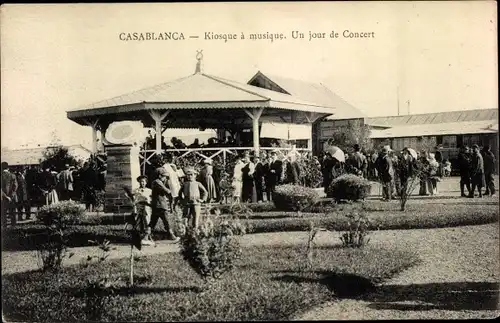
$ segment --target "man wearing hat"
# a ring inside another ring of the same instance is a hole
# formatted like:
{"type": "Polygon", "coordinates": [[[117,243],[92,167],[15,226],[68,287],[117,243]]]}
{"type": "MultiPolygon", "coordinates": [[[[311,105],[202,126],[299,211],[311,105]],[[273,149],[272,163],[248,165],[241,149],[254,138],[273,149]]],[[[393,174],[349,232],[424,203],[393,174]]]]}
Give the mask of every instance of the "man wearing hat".
{"type": "Polygon", "coordinates": [[[470,195],[471,189],[470,182],[471,184],[470,174],[470,170],[471,166],[470,159],[469,148],[466,146],[462,146],[460,149],[457,160],[458,160],[458,165],[460,176],[460,185],[461,197],[465,197],[470,195]],[[465,194],[465,187],[467,190],[467,194],[465,194]]]}
{"type": "Polygon", "coordinates": [[[482,155],[484,163],[484,170],[486,185],[485,195],[495,196],[495,190],[494,179],[493,175],[495,170],[495,163],[496,161],[495,156],[490,149],[489,144],[483,147],[482,155]]]}
{"type": "Polygon", "coordinates": [[[392,183],[394,175],[393,165],[392,164],[392,160],[389,155],[390,150],[391,152],[390,146],[386,145],[382,149],[377,161],[377,168],[382,185],[383,190],[382,195],[383,200],[387,201],[391,200],[392,196],[392,183]]]}
{"type": "Polygon", "coordinates": [[[17,180],[14,174],[9,171],[9,166],[7,162],[1,162],[2,177],[1,175],[2,199],[1,208],[2,212],[1,217],[1,221],[2,227],[5,227],[7,223],[7,215],[10,215],[12,225],[17,223],[16,214],[15,208],[17,200],[17,193],[16,195],[18,185],[17,180]]]}
{"type": "Polygon", "coordinates": [[[478,189],[478,194],[481,199],[482,195],[482,188],[485,181],[484,176],[484,165],[483,158],[480,153],[479,147],[476,143],[472,146],[473,152],[471,158],[471,191],[468,197],[473,199],[476,186],[478,189]]]}
{"type": "Polygon", "coordinates": [[[213,177],[213,171],[212,160],[208,158],[204,160],[204,166],[201,170],[199,176],[200,181],[202,184],[206,189],[208,193],[207,201],[211,202],[216,200],[217,198],[217,192],[216,185],[215,181],[213,177]]]}
{"type": "Polygon", "coordinates": [[[189,220],[192,227],[197,228],[199,224],[199,222],[201,215],[201,203],[205,201],[208,197],[208,193],[204,186],[200,182],[196,181],[196,172],[193,168],[189,167],[185,169],[185,173],[187,177],[187,181],[182,184],[181,189],[179,193],[179,198],[182,202],[183,206],[183,216],[189,220]]]}
{"type": "Polygon", "coordinates": [[[166,170],[161,167],[156,169],[157,177],[152,183],[152,196],[151,200],[152,210],[151,221],[149,226],[151,231],[154,229],[159,219],[161,219],[168,234],[170,240],[179,241],[179,238],[174,234],[173,229],[172,223],[169,219],[168,211],[170,207],[170,199],[171,191],[166,185],[168,175],[166,170]]]}

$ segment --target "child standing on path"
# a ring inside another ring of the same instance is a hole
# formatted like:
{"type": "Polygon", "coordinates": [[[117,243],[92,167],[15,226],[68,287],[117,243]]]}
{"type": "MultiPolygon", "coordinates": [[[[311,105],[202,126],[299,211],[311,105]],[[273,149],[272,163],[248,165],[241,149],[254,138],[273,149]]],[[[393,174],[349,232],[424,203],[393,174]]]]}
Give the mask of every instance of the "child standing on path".
{"type": "Polygon", "coordinates": [[[152,182],[152,213],[150,225],[151,232],[155,227],[159,219],[161,218],[163,222],[165,230],[167,231],[170,240],[179,241],[179,238],[174,234],[173,229],[172,221],[169,221],[169,212],[170,206],[171,190],[166,187],[168,176],[167,171],[163,168],[157,168],[157,174],[158,178],[152,182]]]}
{"type": "Polygon", "coordinates": [[[142,236],[143,237],[141,243],[143,245],[153,245],[154,243],[151,237],[151,230],[149,227],[149,223],[151,219],[151,212],[152,190],[146,187],[147,183],[147,176],[142,175],[137,178],[138,183],[141,186],[133,191],[134,212],[136,215],[136,223],[137,223],[142,236]]]}
{"type": "Polygon", "coordinates": [[[205,188],[200,182],[196,181],[196,173],[194,169],[189,168],[184,171],[187,177],[187,181],[183,183],[179,192],[179,198],[182,202],[183,206],[183,217],[188,219],[188,221],[191,220],[191,224],[194,228],[198,227],[201,214],[201,206],[200,204],[206,200],[208,196],[208,192],[205,188]]]}

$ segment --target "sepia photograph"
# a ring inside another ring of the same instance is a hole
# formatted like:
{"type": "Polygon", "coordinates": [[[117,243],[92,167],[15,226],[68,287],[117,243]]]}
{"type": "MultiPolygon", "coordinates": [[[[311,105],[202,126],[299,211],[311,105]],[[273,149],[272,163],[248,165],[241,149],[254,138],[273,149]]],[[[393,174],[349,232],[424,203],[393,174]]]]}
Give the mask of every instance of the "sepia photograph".
{"type": "Polygon", "coordinates": [[[299,1],[279,2],[4,4],[0,7],[1,127],[1,256],[2,322],[111,322],[489,319],[500,316],[499,168],[497,3],[493,1],[299,1]]]}

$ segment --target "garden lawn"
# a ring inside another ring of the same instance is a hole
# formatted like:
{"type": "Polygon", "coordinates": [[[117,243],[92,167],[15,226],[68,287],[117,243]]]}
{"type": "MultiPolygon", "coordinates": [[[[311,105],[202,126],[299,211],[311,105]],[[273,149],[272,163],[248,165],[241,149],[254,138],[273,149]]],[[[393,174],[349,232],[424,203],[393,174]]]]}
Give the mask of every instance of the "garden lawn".
{"type": "MultiPolygon", "coordinates": [[[[126,285],[128,274],[128,260],[115,260],[85,267],[79,266],[65,267],[58,275],[35,271],[2,276],[3,287],[2,292],[4,317],[10,321],[73,321],[86,319],[86,301],[83,291],[87,284],[86,280],[95,281],[107,274],[122,280],[114,285],[114,293],[104,305],[99,320],[110,321],[195,321],[232,320],[285,320],[326,301],[345,296],[356,296],[373,290],[375,285],[420,262],[415,252],[399,249],[377,249],[370,245],[363,249],[342,248],[338,246],[325,246],[317,248],[314,260],[314,270],[305,269],[305,246],[285,247],[271,246],[251,247],[243,249],[243,255],[236,267],[209,290],[203,289],[204,283],[177,253],[143,257],[135,265],[137,287],[130,289],[126,285]]],[[[93,311],[99,308],[94,302],[93,311]]]]}
{"type": "MultiPolygon", "coordinates": [[[[249,233],[281,232],[292,231],[308,231],[312,225],[333,230],[346,230],[348,226],[348,219],[346,215],[356,212],[366,212],[371,223],[371,230],[424,229],[495,223],[499,221],[499,213],[498,202],[485,200],[466,203],[461,199],[456,200],[428,200],[424,202],[419,201],[408,205],[407,212],[399,211],[399,204],[395,202],[368,201],[361,203],[330,205],[319,205],[310,212],[291,212],[275,211],[257,212],[238,216],[242,222],[249,226],[249,233]]],[[[124,224],[113,224],[110,218],[86,217],[81,224],[71,226],[67,234],[69,247],[90,246],[89,240],[95,240],[102,241],[106,239],[113,243],[128,243],[130,237],[124,230],[124,224]]],[[[19,224],[13,227],[4,229],[2,233],[2,250],[33,250],[44,241],[43,226],[35,224],[19,224]]],[[[159,231],[153,233],[156,240],[166,240],[167,236],[163,229],[163,223],[158,226],[159,231]]],[[[263,209],[270,206],[258,206],[263,209]]],[[[123,218],[114,218],[115,221],[123,218]]]]}

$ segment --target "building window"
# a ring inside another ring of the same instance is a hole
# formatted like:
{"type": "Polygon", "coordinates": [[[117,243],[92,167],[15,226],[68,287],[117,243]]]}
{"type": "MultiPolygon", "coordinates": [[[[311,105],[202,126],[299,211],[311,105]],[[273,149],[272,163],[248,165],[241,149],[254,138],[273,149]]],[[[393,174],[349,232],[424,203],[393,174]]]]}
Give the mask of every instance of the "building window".
{"type": "Polygon", "coordinates": [[[443,148],[457,148],[457,136],[453,135],[449,135],[447,136],[443,136],[442,139],[442,144],[443,148]]]}
{"type": "Polygon", "coordinates": [[[482,144],[481,137],[478,135],[464,135],[463,138],[463,144],[470,147],[471,146],[475,144],[482,146],[482,144]]]}

